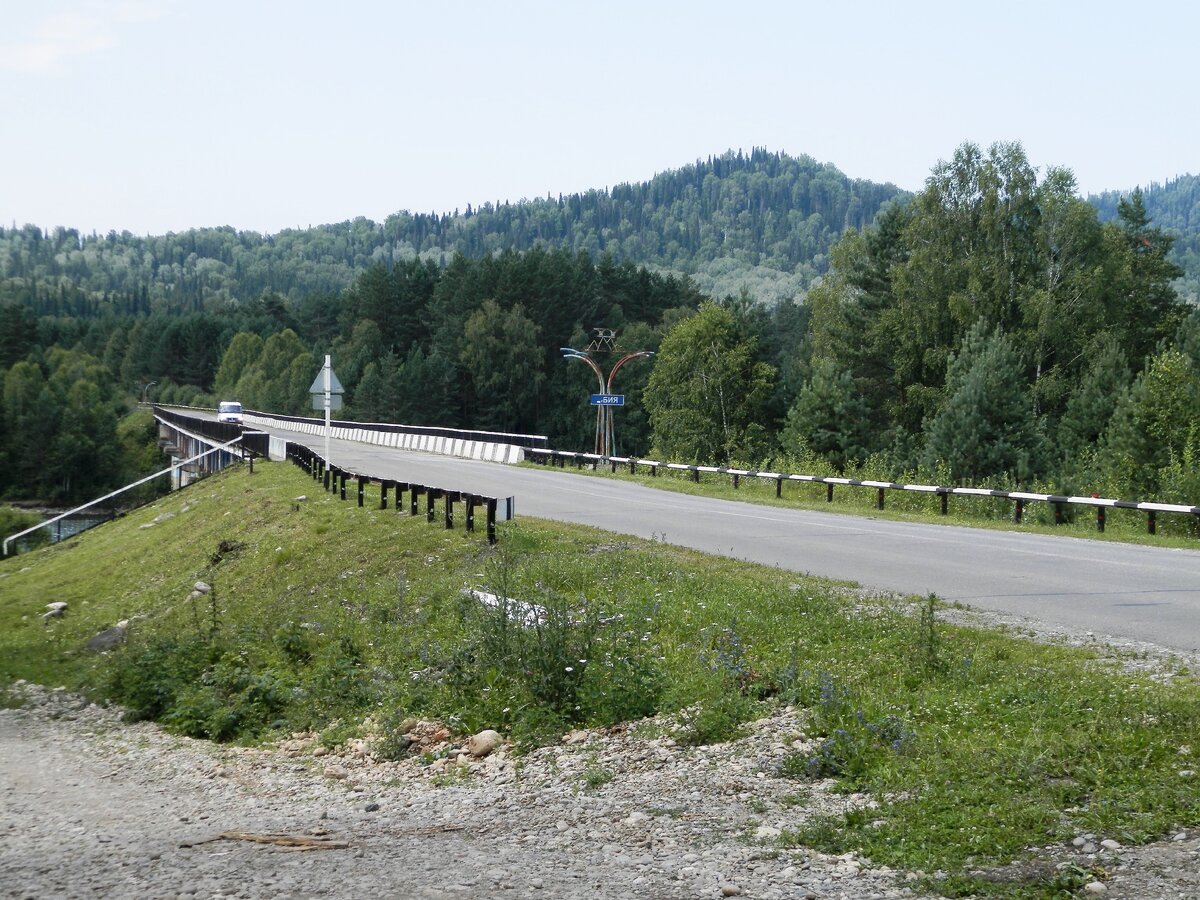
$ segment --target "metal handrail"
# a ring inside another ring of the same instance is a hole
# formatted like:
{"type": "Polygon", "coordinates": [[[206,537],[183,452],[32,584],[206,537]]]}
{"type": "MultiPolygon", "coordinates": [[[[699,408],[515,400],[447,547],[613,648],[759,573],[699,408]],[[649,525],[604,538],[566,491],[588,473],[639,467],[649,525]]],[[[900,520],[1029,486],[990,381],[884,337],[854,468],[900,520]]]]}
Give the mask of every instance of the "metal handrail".
{"type": "Polygon", "coordinates": [[[7,557],[10,542],[48,526],[62,519],[75,514],[171,472],[178,468],[196,461],[213,453],[228,449],[242,440],[240,435],[233,440],[224,444],[214,447],[188,459],[183,460],[153,474],[83,505],[54,517],[22,531],[9,536],[3,540],[1,555],[7,557]]]}

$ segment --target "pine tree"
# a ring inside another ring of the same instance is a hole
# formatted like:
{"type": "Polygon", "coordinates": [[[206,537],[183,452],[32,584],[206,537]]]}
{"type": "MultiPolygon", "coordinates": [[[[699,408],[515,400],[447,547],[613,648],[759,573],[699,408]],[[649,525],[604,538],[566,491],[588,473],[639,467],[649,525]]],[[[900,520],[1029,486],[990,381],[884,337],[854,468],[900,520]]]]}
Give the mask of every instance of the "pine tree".
{"type": "Polygon", "coordinates": [[[1039,471],[1043,461],[1043,442],[1024,378],[1022,361],[1007,337],[998,331],[989,332],[982,320],[967,333],[957,355],[952,357],[947,376],[947,399],[942,409],[927,422],[924,462],[930,470],[944,462],[956,482],[979,483],[986,478],[1011,474],[1024,481],[1039,471]]]}

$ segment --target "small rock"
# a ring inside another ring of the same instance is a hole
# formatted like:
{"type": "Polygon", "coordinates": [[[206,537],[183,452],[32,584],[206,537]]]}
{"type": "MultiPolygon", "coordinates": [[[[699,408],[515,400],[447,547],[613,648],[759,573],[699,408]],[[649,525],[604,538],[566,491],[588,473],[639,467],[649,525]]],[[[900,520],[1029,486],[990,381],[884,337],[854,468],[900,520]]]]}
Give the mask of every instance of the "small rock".
{"type": "Polygon", "coordinates": [[[1121,846],[1120,843],[1112,839],[1106,839],[1101,842],[1100,846],[1107,850],[1114,851],[1119,850],[1121,846]]]}
{"type": "Polygon", "coordinates": [[[740,896],[742,892],[739,886],[727,884],[721,886],[721,895],[724,897],[740,896]]]}
{"type": "Polygon", "coordinates": [[[380,810],[380,804],[376,802],[367,802],[363,807],[364,812],[374,812],[380,810]]]}
{"type": "Polygon", "coordinates": [[[212,591],[211,585],[203,581],[198,581],[194,584],[193,589],[201,594],[208,594],[212,591]]]}
{"type": "Polygon", "coordinates": [[[472,757],[480,758],[489,755],[502,741],[501,734],[488,728],[469,738],[465,747],[472,757]]]}
{"type": "Polygon", "coordinates": [[[763,825],[755,828],[754,837],[761,839],[767,839],[779,837],[782,834],[781,829],[770,826],[763,825]]]}
{"type": "Polygon", "coordinates": [[[128,624],[128,620],[122,620],[112,627],[96,634],[86,642],[85,647],[89,652],[106,652],[115,648],[125,641],[128,624]]]}
{"type": "Polygon", "coordinates": [[[1108,892],[1108,888],[1102,882],[1094,881],[1084,885],[1083,890],[1086,894],[1093,896],[1100,896],[1104,895],[1108,892]]]}
{"type": "Polygon", "coordinates": [[[343,767],[335,764],[325,765],[323,772],[326,777],[334,779],[343,780],[349,776],[349,772],[343,767]]]}

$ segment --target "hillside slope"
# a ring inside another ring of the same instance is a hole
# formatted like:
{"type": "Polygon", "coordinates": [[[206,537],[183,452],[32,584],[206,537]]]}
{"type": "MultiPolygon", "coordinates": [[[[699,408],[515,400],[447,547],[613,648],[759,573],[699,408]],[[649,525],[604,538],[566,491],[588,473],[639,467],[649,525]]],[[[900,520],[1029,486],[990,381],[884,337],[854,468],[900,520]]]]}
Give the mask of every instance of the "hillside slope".
{"type": "Polygon", "coordinates": [[[904,195],[897,187],[850,179],[831,165],[757,149],[750,154],[729,153],[655,176],[646,182],[545,199],[499,202],[451,214],[396,213],[381,224],[363,219],[265,235],[225,228],[200,228],[177,234],[141,237],[130,234],[82,235],[76,229],[0,228],[0,294],[27,300],[36,308],[62,301],[62,290],[85,295],[55,312],[79,315],[78,304],[114,303],[143,312],[153,308],[194,309],[215,302],[253,299],[270,290],[296,300],[315,293],[340,291],[369,265],[421,256],[443,262],[457,252],[476,257],[507,248],[523,250],[538,244],[693,274],[701,288],[719,297],[746,287],[762,300],[797,294],[826,267],[828,250],[845,229],[867,225],[885,203],[904,195]]]}

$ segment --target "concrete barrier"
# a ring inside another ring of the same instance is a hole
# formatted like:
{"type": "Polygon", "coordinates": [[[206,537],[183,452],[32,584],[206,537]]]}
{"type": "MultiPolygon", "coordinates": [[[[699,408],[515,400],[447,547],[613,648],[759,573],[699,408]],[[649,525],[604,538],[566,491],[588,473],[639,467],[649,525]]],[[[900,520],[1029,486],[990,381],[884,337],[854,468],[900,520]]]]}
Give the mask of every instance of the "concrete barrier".
{"type": "MultiPolygon", "coordinates": [[[[371,428],[351,428],[343,426],[331,426],[330,433],[334,438],[398,449],[407,450],[515,465],[525,459],[524,447],[505,443],[463,439],[396,431],[384,431],[371,428]]],[[[249,424],[267,425],[315,436],[324,435],[324,424],[307,421],[296,422],[251,414],[245,414],[244,421],[249,424]]],[[[271,458],[275,458],[274,445],[271,458]]]]}

